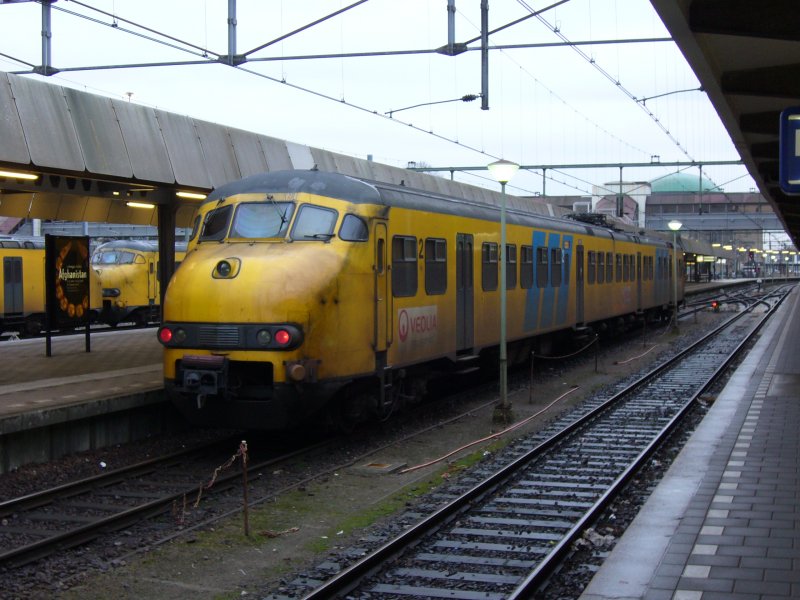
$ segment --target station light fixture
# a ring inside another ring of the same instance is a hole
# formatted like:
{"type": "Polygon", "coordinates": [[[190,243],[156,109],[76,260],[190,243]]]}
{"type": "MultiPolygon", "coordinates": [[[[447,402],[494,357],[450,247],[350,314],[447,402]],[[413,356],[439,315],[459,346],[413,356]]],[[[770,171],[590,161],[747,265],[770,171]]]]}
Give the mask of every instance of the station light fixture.
{"type": "Polygon", "coordinates": [[[669,229],[673,231],[673,330],[677,332],[678,330],[678,295],[677,291],[678,285],[678,260],[677,256],[678,252],[677,241],[677,234],[683,224],[677,220],[671,220],[668,224],[669,229]]]}
{"type": "Polygon", "coordinates": [[[506,424],[512,420],[511,404],[508,399],[507,390],[507,359],[506,336],[506,304],[507,300],[506,279],[506,263],[507,259],[506,236],[506,185],[519,169],[519,165],[510,161],[502,159],[488,165],[487,168],[494,179],[501,184],[502,197],[501,202],[501,220],[500,224],[501,234],[500,257],[500,352],[499,360],[500,364],[500,399],[495,410],[495,418],[502,419],[506,424]]]}
{"type": "Polygon", "coordinates": [[[0,177],[7,178],[23,180],[35,180],[39,178],[38,174],[19,172],[3,170],[0,170],[0,177]]]}
{"type": "Polygon", "coordinates": [[[178,191],[175,196],[186,199],[204,200],[208,195],[199,193],[184,191],[178,191]]]}
{"type": "Polygon", "coordinates": [[[129,201],[125,203],[128,207],[144,209],[151,209],[155,208],[155,204],[142,202],[129,201]]]}

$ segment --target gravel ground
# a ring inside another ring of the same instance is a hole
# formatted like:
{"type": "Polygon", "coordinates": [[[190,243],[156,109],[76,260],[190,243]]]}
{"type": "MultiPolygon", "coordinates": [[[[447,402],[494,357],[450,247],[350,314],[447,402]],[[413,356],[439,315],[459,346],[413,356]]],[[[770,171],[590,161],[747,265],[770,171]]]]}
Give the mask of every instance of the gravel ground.
{"type": "MultiPolygon", "coordinates": [[[[333,470],[323,477],[300,485],[310,466],[302,463],[264,476],[250,490],[251,501],[293,483],[295,489],[252,508],[249,516],[251,536],[244,537],[241,514],[212,525],[189,528],[170,514],[149,524],[123,531],[99,542],[13,572],[0,573],[0,598],[126,599],[131,598],[230,598],[248,595],[260,598],[297,597],[303,580],[335,571],[362,555],[426,511],[435,509],[443,496],[426,492],[437,487],[443,492],[465,467],[463,460],[483,460],[495,456],[508,437],[477,442],[501,429],[491,421],[496,391],[479,397],[467,393],[465,400],[445,402],[434,416],[425,417],[441,424],[410,442],[390,442],[401,439],[410,425],[402,422],[371,426],[355,443],[347,443],[324,457],[333,470]],[[469,444],[448,459],[401,475],[398,467],[424,464],[469,444]],[[465,404],[474,410],[467,416],[446,424],[448,417],[464,411],[465,404]],[[368,445],[383,446],[371,455],[363,454],[368,445]],[[156,540],[172,537],[166,544],[156,540]]],[[[644,344],[637,336],[622,344],[601,346],[601,351],[562,362],[537,361],[532,388],[528,386],[528,373],[518,371],[510,377],[510,395],[516,420],[532,416],[560,397],[556,405],[535,417],[513,435],[528,435],[542,428],[559,413],[570,409],[597,390],[633,375],[668,352],[677,339],[673,335],[650,335],[644,344]]],[[[118,466],[194,442],[208,432],[194,432],[186,438],[172,437],[152,439],[145,443],[84,453],[47,465],[28,466],[0,478],[0,499],[118,466]]],[[[620,534],[620,524],[598,525],[589,553],[601,558],[607,550],[601,545],[620,534]]],[[[242,501],[235,493],[225,494],[213,512],[235,511],[242,501]]],[[[721,320],[725,314],[702,314],[700,322],[721,320]]],[[[576,562],[585,564],[586,582],[593,568],[583,557],[576,562]]],[[[555,597],[570,598],[563,589],[555,597]]],[[[686,326],[682,336],[693,335],[686,326]]],[[[252,449],[258,438],[247,441],[252,449]]],[[[648,474],[641,481],[656,480],[648,474]]],[[[668,462],[659,458],[653,464],[668,462]]]]}

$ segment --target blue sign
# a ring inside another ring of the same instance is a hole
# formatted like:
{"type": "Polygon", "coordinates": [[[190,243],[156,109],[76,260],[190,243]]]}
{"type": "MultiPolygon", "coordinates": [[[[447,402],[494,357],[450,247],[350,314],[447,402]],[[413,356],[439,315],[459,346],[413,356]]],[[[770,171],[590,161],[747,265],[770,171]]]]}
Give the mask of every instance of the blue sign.
{"type": "Polygon", "coordinates": [[[779,177],[781,189],[787,194],[800,194],[800,107],[790,107],[781,112],[780,119],[780,142],[779,177]]]}

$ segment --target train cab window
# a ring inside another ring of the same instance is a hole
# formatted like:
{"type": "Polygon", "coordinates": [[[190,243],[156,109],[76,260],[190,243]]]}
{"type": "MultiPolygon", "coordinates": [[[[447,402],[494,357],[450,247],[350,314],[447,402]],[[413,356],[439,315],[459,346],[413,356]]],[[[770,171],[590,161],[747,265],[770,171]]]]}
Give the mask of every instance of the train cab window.
{"type": "Polygon", "coordinates": [[[482,246],[482,287],[483,291],[493,291],[498,289],[498,244],[491,242],[484,242],[482,246]]]}
{"type": "Polygon", "coordinates": [[[613,271],[614,267],[613,260],[613,252],[606,252],[606,272],[605,281],[609,283],[613,283],[613,271]]]}
{"type": "Polygon", "coordinates": [[[197,215],[194,220],[189,240],[194,240],[196,237],[200,229],[201,220],[200,215],[197,215]]]}
{"type": "Polygon", "coordinates": [[[408,297],[415,296],[417,292],[417,237],[405,236],[394,236],[392,240],[392,288],[394,297],[408,297]]]}
{"type": "Polygon", "coordinates": [[[587,259],[588,260],[587,271],[587,280],[588,284],[594,284],[596,280],[597,258],[597,253],[594,251],[589,251],[587,259]]]}
{"type": "Polygon", "coordinates": [[[223,239],[227,233],[228,225],[232,210],[231,205],[217,208],[207,213],[205,217],[199,241],[217,241],[223,239]]]}
{"type": "Polygon", "coordinates": [[[517,250],[516,245],[506,245],[506,289],[513,289],[516,287],[517,277],[517,250]]]}
{"type": "MultiPolygon", "coordinates": [[[[294,204],[290,202],[273,202],[247,203],[242,203],[237,206],[229,236],[231,238],[257,239],[262,238],[281,238],[285,237],[294,209],[294,204]]],[[[201,240],[205,237],[205,232],[201,240]]]]}
{"type": "Polygon", "coordinates": [[[303,204],[300,208],[292,230],[291,237],[294,240],[316,240],[329,241],[334,235],[334,228],[339,214],[334,210],[322,207],[307,204],[303,204]]]}
{"type": "Polygon", "coordinates": [[[552,287],[560,287],[562,282],[562,248],[551,248],[551,268],[550,279],[552,287]]]}
{"type": "Polygon", "coordinates": [[[548,285],[548,247],[538,247],[537,250],[536,279],[536,286],[542,288],[548,285]]]}
{"type": "Polygon", "coordinates": [[[600,284],[604,283],[605,279],[605,253],[601,252],[597,252],[597,283],[600,284]]]}
{"type": "Polygon", "coordinates": [[[369,237],[368,227],[365,221],[361,218],[352,214],[346,214],[343,219],[342,224],[339,230],[339,238],[346,241],[352,241],[356,242],[361,241],[367,241],[369,237]]]}
{"type": "Polygon", "coordinates": [[[524,245],[521,246],[520,265],[520,286],[524,289],[530,289],[533,284],[533,247],[524,245]]]}
{"type": "Polygon", "coordinates": [[[447,267],[446,240],[440,239],[428,238],[425,242],[425,287],[427,295],[436,295],[445,294],[447,287],[447,267]]]}

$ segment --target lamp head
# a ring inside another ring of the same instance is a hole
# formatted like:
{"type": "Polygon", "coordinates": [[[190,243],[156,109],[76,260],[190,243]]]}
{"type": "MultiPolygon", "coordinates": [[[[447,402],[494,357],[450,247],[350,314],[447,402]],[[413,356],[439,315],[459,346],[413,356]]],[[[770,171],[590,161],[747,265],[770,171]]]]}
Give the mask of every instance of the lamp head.
{"type": "Polygon", "coordinates": [[[673,231],[673,232],[677,232],[682,227],[682,223],[679,221],[675,220],[671,220],[668,224],[669,229],[673,231]]]}
{"type": "Polygon", "coordinates": [[[495,162],[488,165],[488,169],[493,178],[500,183],[507,183],[512,178],[519,168],[519,165],[510,161],[501,159],[501,160],[495,162]]]}

